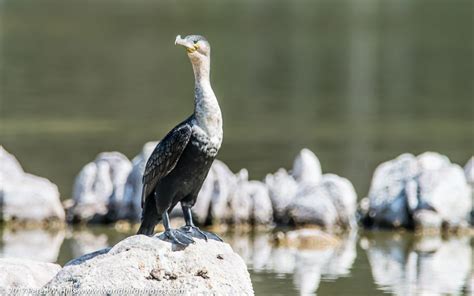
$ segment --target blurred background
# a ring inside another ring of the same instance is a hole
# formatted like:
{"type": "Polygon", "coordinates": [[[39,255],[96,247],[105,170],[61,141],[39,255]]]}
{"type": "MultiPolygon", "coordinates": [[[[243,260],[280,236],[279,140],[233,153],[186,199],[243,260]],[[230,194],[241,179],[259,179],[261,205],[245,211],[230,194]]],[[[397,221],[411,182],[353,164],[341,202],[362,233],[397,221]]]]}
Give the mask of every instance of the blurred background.
{"type": "MultiPolygon", "coordinates": [[[[218,157],[234,171],[247,167],[252,179],[259,179],[281,167],[290,168],[295,155],[303,147],[310,148],[321,160],[323,171],[336,173],[351,180],[360,198],[366,195],[373,171],[378,164],[405,152],[417,154],[429,150],[447,155],[454,162],[464,165],[474,151],[474,54],[473,29],[474,5],[472,0],[341,0],[295,1],[265,0],[220,1],[68,0],[0,0],[0,140],[2,145],[19,159],[25,171],[45,177],[58,185],[63,199],[70,198],[74,178],[83,166],[102,151],[119,151],[131,158],[140,152],[145,142],[162,138],[168,130],[191,113],[193,106],[193,79],[191,67],[183,49],[174,46],[175,35],[203,34],[212,44],[212,84],[220,102],[224,118],[224,141],[218,157]]],[[[353,282],[367,281],[365,293],[375,293],[367,259],[359,259],[361,273],[350,276],[353,282]]],[[[267,283],[276,277],[260,272],[260,280],[267,283]]],[[[326,296],[337,292],[328,286],[326,296]]]]}

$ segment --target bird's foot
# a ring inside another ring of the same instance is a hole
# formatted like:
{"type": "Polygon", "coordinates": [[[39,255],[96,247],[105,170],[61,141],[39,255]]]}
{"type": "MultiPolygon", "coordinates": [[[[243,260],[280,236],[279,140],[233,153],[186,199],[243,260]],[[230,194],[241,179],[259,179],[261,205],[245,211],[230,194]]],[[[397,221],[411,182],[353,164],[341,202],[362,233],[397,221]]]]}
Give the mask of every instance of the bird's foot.
{"type": "Polygon", "coordinates": [[[223,242],[223,241],[220,237],[213,233],[201,230],[198,228],[199,227],[186,225],[186,226],[181,227],[180,230],[181,231],[190,236],[196,238],[203,239],[207,241],[210,239],[218,241],[223,242]]]}
{"type": "Polygon", "coordinates": [[[194,243],[195,242],[192,238],[192,237],[187,234],[182,232],[182,231],[175,229],[170,229],[157,236],[162,240],[167,241],[178,245],[182,247],[186,247],[190,244],[194,243]]]}

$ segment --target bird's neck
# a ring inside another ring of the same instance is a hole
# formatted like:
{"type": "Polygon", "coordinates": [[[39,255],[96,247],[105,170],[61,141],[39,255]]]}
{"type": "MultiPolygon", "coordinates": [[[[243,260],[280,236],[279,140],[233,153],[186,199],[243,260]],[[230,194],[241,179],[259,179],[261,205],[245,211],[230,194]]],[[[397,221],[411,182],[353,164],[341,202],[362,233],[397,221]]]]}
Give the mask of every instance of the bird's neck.
{"type": "Polygon", "coordinates": [[[212,89],[210,81],[210,65],[208,61],[201,61],[201,63],[193,63],[193,69],[195,77],[195,111],[194,113],[198,126],[205,131],[209,137],[217,137],[222,138],[222,120],[221,111],[216,97],[212,89]]]}

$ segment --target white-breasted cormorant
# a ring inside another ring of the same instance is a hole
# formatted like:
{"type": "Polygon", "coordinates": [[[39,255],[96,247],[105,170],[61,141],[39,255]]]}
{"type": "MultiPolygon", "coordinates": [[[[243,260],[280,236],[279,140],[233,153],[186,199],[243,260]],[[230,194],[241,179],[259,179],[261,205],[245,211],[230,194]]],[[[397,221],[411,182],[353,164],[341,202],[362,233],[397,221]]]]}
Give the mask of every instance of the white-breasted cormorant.
{"type": "Polygon", "coordinates": [[[142,222],[137,234],[152,235],[156,224],[162,219],[165,231],[161,237],[183,246],[194,242],[193,237],[221,240],[217,235],[208,232],[202,231],[193,224],[191,209],[195,203],[197,196],[221,145],[223,136],[221,111],[210,83],[210,45],[204,37],[197,35],[190,35],[183,38],[178,34],[174,43],[185,47],[193,68],[195,80],[195,100],[194,113],[171,130],[157,145],[147,162],[143,177],[142,208],[142,222]],[[186,225],[179,229],[171,229],[168,215],[178,202],[181,203],[186,225]]]}

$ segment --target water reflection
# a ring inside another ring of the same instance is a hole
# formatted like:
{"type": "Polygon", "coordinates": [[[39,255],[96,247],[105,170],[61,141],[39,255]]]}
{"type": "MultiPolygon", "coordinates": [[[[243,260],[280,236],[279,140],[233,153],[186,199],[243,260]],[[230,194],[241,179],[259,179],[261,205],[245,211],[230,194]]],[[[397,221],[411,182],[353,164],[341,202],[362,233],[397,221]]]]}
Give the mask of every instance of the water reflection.
{"type": "MultiPolygon", "coordinates": [[[[299,293],[303,295],[314,294],[318,291],[322,294],[334,294],[350,292],[354,295],[375,295],[382,292],[389,292],[397,295],[440,294],[469,294],[473,287],[472,266],[472,249],[469,236],[462,237],[452,236],[445,238],[437,236],[429,236],[417,237],[411,234],[373,232],[361,234],[362,238],[354,231],[336,239],[330,244],[306,245],[302,243],[275,244],[275,235],[268,232],[241,233],[237,232],[229,233],[222,236],[244,260],[248,264],[256,293],[261,294],[269,293],[278,294],[299,293]],[[376,291],[376,286],[382,291],[376,291]]],[[[0,229],[0,257],[18,257],[58,263],[62,265],[73,258],[113,245],[130,234],[118,232],[112,228],[98,227],[89,228],[73,228],[55,230],[33,229],[0,229]]],[[[314,236],[314,240],[318,242],[328,238],[314,236]]],[[[298,236],[301,243],[303,236],[298,236]]]]}
{"type": "Polygon", "coordinates": [[[47,262],[57,262],[60,251],[60,249],[65,237],[65,229],[57,230],[31,229],[4,229],[0,231],[1,235],[0,248],[0,257],[15,257],[35,260],[47,262]]]}
{"type": "Polygon", "coordinates": [[[451,237],[444,239],[438,236],[416,237],[410,235],[388,234],[371,235],[361,240],[362,247],[366,249],[374,280],[383,290],[391,292],[397,295],[408,295],[459,294],[468,287],[472,270],[472,251],[468,237],[451,237]]]}

